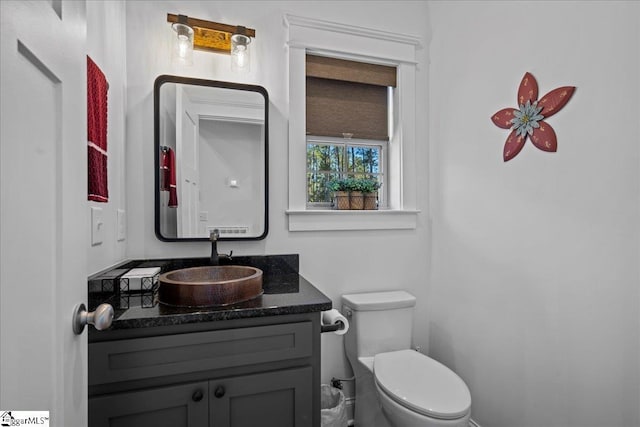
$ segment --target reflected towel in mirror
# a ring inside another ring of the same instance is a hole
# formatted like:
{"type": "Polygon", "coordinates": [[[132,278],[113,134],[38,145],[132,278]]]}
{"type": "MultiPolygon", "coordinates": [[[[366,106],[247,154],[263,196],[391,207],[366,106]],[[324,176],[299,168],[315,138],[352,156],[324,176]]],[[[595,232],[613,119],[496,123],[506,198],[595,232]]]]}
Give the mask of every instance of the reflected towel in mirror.
{"type": "Polygon", "coordinates": [[[175,159],[175,153],[170,147],[163,147],[161,154],[161,182],[160,189],[163,191],[169,191],[169,196],[168,207],[172,207],[174,208],[178,206],[176,186],[175,159]]]}

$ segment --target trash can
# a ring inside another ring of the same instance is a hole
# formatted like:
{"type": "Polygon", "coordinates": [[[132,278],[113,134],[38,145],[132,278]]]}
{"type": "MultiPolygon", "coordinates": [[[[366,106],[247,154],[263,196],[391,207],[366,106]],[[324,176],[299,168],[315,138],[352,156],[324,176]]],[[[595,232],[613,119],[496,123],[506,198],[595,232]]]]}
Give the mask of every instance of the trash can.
{"type": "Polygon", "coordinates": [[[321,427],[346,427],[348,422],[346,411],[346,403],[344,394],[341,390],[322,383],[321,388],[321,427]]]}

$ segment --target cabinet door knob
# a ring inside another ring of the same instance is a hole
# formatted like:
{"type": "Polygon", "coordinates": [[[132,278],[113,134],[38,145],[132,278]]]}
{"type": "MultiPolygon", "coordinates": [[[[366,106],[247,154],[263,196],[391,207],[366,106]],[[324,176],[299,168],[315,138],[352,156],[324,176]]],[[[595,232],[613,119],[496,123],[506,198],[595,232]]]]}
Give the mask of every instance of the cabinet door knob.
{"type": "Polygon", "coordinates": [[[193,393],[192,398],[193,401],[198,402],[202,400],[204,396],[202,390],[198,389],[193,393]]]}
{"type": "Polygon", "coordinates": [[[219,386],[215,389],[214,394],[214,396],[217,398],[222,398],[225,394],[225,390],[223,386],[219,386]]]}

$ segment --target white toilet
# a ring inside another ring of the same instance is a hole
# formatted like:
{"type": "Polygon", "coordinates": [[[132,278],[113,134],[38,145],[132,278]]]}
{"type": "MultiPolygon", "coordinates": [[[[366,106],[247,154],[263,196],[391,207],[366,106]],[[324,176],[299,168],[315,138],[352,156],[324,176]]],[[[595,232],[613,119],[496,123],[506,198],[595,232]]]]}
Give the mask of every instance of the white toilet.
{"type": "Polygon", "coordinates": [[[356,384],[355,427],[468,427],[471,405],[471,399],[468,387],[454,372],[440,363],[410,348],[411,342],[415,297],[404,291],[381,292],[342,295],[342,312],[349,320],[350,328],[345,337],[345,352],[354,372],[356,384]]]}

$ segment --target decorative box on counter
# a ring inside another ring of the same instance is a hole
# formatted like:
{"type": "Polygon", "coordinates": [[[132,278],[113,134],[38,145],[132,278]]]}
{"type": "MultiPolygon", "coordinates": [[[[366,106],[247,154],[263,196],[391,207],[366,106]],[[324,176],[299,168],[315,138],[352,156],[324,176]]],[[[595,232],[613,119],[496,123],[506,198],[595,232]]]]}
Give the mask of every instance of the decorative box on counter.
{"type": "Polygon", "coordinates": [[[119,296],[118,307],[121,309],[126,309],[132,306],[151,307],[155,305],[155,292],[157,288],[158,280],[161,269],[160,267],[151,267],[147,268],[133,268],[119,278],[119,296]]]}
{"type": "Polygon", "coordinates": [[[158,282],[158,278],[160,273],[160,267],[150,267],[148,268],[134,268],[130,270],[125,274],[120,277],[120,292],[125,293],[135,291],[149,292],[153,290],[155,286],[158,282]]]}
{"type": "Polygon", "coordinates": [[[119,287],[119,281],[120,277],[126,273],[129,269],[115,269],[103,274],[95,279],[99,281],[100,285],[100,291],[110,293],[118,291],[119,287]]]}

